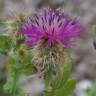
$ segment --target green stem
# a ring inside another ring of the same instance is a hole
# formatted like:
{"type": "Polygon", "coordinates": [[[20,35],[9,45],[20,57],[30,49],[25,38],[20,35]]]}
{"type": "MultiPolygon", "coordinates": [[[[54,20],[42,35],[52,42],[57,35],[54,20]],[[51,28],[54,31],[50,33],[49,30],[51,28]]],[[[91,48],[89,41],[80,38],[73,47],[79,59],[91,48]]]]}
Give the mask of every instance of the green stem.
{"type": "Polygon", "coordinates": [[[12,96],[16,96],[16,85],[17,75],[15,70],[14,74],[13,83],[12,92],[12,96]]]}

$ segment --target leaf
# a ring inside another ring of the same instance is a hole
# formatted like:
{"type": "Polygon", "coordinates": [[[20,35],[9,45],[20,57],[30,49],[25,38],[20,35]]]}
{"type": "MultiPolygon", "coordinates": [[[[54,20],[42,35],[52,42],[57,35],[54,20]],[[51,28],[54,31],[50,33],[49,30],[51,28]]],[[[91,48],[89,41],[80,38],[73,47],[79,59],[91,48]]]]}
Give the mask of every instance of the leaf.
{"type": "Polygon", "coordinates": [[[11,57],[8,58],[8,62],[7,67],[8,78],[7,82],[4,87],[4,88],[6,92],[11,94],[17,92],[16,94],[18,94],[15,96],[24,96],[23,93],[18,90],[18,89],[20,86],[20,84],[18,84],[18,78],[21,74],[25,74],[29,75],[32,74],[32,64],[31,66],[32,56],[28,54],[22,57],[22,56],[15,55],[11,57]]]}
{"type": "Polygon", "coordinates": [[[94,36],[93,39],[93,43],[95,50],[96,48],[96,24],[92,26],[92,31],[94,36]]]}
{"type": "MultiPolygon", "coordinates": [[[[11,95],[12,96],[11,94],[12,94],[13,87],[14,81],[13,83],[14,79],[13,81],[14,78],[12,76],[10,79],[9,77],[5,85],[3,86],[4,92],[10,94],[10,95],[7,95],[10,96],[11,95]]],[[[16,96],[25,96],[25,94],[21,88],[20,87],[19,81],[17,79],[16,82],[16,87],[15,85],[16,89],[16,96]]]]}
{"type": "Polygon", "coordinates": [[[19,57],[21,56],[18,57],[19,61],[19,64],[16,66],[19,66],[18,70],[22,75],[22,73],[25,74],[29,75],[32,74],[32,62],[31,64],[32,60],[32,55],[28,54],[26,55],[22,57],[23,56],[19,57]]]}
{"type": "Polygon", "coordinates": [[[8,51],[7,49],[0,48],[0,53],[6,55],[8,51]]]}
{"type": "Polygon", "coordinates": [[[32,56],[28,54],[29,55],[22,56],[24,57],[20,56],[17,56],[17,55],[13,57],[9,57],[8,60],[7,68],[8,74],[9,76],[13,76],[14,74],[14,70],[16,70],[20,76],[20,74],[26,74],[28,74],[26,75],[32,74],[32,66],[31,62],[32,60],[32,56]]]}
{"type": "Polygon", "coordinates": [[[19,89],[17,95],[18,96],[26,96],[24,92],[22,91],[24,90],[19,89]]]}
{"type": "Polygon", "coordinates": [[[68,81],[67,81],[63,87],[59,89],[56,90],[55,93],[56,96],[69,96],[72,91],[74,90],[76,83],[76,81],[74,80],[70,80],[68,81]]]}
{"type": "Polygon", "coordinates": [[[53,88],[54,90],[59,88],[63,86],[65,84],[69,77],[71,72],[71,67],[72,67],[71,63],[71,59],[70,52],[71,51],[67,50],[66,58],[65,59],[64,68],[62,73],[59,77],[57,81],[56,79],[56,81],[53,85],[53,88]]]}
{"type": "Polygon", "coordinates": [[[45,75],[45,80],[48,81],[51,79],[53,72],[52,71],[52,67],[50,65],[49,68],[46,68],[45,75]]]}
{"type": "Polygon", "coordinates": [[[6,68],[7,66],[6,70],[7,68],[7,73],[8,77],[13,77],[14,75],[14,70],[13,66],[15,63],[15,62],[14,58],[10,57],[8,57],[7,65],[6,68]]]}
{"type": "Polygon", "coordinates": [[[1,54],[5,53],[4,54],[7,53],[8,51],[11,47],[11,39],[7,36],[0,35],[0,53],[3,53],[1,54]]]}
{"type": "Polygon", "coordinates": [[[93,35],[96,36],[96,24],[92,26],[93,35]]]}
{"type": "Polygon", "coordinates": [[[11,93],[12,89],[12,87],[13,83],[11,77],[9,81],[9,78],[8,80],[4,86],[3,87],[5,93],[11,93]]]}
{"type": "Polygon", "coordinates": [[[52,68],[49,64],[48,66],[46,65],[45,67],[46,71],[44,73],[45,86],[44,91],[45,91],[45,95],[43,96],[47,96],[47,93],[52,91],[52,88],[49,84],[50,80],[52,77],[53,71],[52,73],[52,68]]]}
{"type": "Polygon", "coordinates": [[[6,23],[4,20],[0,20],[0,27],[5,27],[6,23]]]}

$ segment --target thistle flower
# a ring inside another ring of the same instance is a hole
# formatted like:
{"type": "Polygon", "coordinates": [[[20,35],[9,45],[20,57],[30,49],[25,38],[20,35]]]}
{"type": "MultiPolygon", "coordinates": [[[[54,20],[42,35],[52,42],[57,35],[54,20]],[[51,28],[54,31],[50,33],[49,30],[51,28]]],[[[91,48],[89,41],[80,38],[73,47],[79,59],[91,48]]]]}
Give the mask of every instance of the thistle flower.
{"type": "Polygon", "coordinates": [[[83,32],[83,28],[78,19],[74,18],[72,18],[59,10],[46,9],[41,12],[36,14],[32,17],[28,17],[30,18],[26,20],[27,22],[22,26],[21,31],[22,35],[25,36],[25,44],[29,46],[32,46],[32,52],[34,65],[36,66],[39,71],[40,69],[40,71],[45,69],[45,67],[49,68],[50,67],[54,69],[52,70],[60,70],[61,63],[62,64],[64,64],[65,53],[65,49],[69,48],[71,45],[71,39],[78,36],[83,32]]]}

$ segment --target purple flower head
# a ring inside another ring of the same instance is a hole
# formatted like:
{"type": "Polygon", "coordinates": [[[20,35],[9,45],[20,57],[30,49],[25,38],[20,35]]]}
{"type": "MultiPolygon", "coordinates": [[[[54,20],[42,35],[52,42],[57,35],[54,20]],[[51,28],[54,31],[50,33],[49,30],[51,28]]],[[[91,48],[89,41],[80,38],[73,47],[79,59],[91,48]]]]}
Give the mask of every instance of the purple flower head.
{"type": "Polygon", "coordinates": [[[80,33],[84,31],[82,26],[80,22],[81,21],[75,18],[72,18],[67,15],[63,12],[62,12],[59,10],[46,9],[41,12],[36,14],[32,17],[28,19],[26,23],[22,26],[21,31],[22,34],[26,37],[25,41],[25,45],[26,44],[30,46],[32,46],[38,43],[38,42],[43,40],[44,41],[46,45],[51,46],[55,44],[61,44],[65,47],[69,47],[71,42],[71,39],[78,36],[79,34],[80,36],[80,33]]]}

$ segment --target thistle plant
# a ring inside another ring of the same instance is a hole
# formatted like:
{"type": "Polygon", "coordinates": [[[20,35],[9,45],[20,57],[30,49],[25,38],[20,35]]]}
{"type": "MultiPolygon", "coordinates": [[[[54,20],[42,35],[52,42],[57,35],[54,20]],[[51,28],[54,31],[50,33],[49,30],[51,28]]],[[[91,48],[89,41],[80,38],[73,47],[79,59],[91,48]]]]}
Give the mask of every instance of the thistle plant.
{"type": "Polygon", "coordinates": [[[69,77],[71,73],[71,66],[72,68],[71,61],[71,46],[74,41],[72,40],[76,37],[80,36],[80,35],[84,30],[84,29],[79,19],[75,18],[73,18],[70,16],[59,10],[45,9],[38,13],[32,14],[29,16],[22,14],[10,20],[10,22],[5,23],[6,28],[8,29],[6,33],[0,35],[0,39],[2,40],[2,43],[0,43],[0,52],[3,53],[8,56],[8,60],[7,69],[8,75],[6,84],[4,86],[5,91],[12,95],[13,96],[26,96],[26,92],[23,92],[22,88],[20,86],[19,77],[23,74],[31,75],[36,74],[41,74],[40,77],[44,79],[45,87],[43,93],[44,96],[67,96],[72,92],[75,87],[76,80],[69,80],[69,77]]]}

